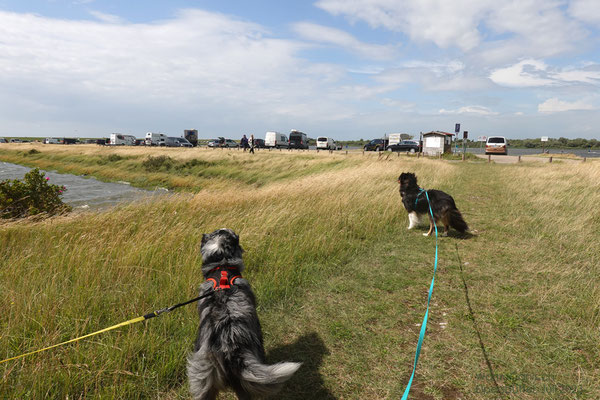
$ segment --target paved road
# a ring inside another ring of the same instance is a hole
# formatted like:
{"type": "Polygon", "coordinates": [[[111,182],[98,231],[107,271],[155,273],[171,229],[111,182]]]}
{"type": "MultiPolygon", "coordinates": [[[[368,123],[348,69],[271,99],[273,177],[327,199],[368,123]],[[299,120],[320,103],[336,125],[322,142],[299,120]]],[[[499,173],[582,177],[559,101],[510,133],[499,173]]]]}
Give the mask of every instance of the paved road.
{"type": "MultiPolygon", "coordinates": [[[[519,156],[503,155],[491,155],[491,162],[507,164],[512,163],[519,163],[519,156]]],[[[549,157],[529,156],[521,156],[521,162],[543,162],[547,163],[551,161],[549,157]]],[[[572,163],[578,163],[582,162],[582,159],[561,158],[553,157],[553,160],[558,161],[572,163]]],[[[476,154],[477,157],[484,159],[488,159],[487,155],[476,154]]]]}

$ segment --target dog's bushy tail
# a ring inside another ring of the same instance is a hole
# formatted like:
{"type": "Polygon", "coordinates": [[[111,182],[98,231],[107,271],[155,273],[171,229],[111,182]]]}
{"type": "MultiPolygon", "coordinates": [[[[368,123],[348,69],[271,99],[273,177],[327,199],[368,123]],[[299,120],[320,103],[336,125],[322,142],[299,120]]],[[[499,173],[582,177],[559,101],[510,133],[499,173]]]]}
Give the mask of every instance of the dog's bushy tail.
{"type": "Polygon", "coordinates": [[[465,233],[468,229],[468,225],[467,224],[464,220],[461,213],[460,212],[457,208],[452,208],[454,209],[448,210],[449,214],[450,218],[449,217],[450,226],[456,230],[461,233],[465,233]]]}
{"type": "Polygon", "coordinates": [[[253,394],[259,396],[273,395],[279,391],[284,382],[288,380],[300,367],[302,363],[288,362],[281,362],[276,364],[270,365],[263,364],[256,356],[247,353],[244,358],[245,363],[245,367],[241,372],[240,380],[244,389],[253,394]]]}

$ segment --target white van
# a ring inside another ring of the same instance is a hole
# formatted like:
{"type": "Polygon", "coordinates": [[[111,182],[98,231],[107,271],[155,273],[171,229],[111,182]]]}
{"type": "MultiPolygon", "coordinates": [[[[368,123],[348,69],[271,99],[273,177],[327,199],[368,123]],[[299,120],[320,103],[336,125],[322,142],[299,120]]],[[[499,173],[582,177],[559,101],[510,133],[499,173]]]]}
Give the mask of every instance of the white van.
{"type": "Polygon", "coordinates": [[[136,142],[136,140],[135,136],[130,135],[126,135],[117,133],[113,133],[110,137],[110,145],[121,145],[134,146],[136,142]]]}
{"type": "Polygon", "coordinates": [[[282,148],[288,148],[288,139],[286,135],[278,132],[270,131],[266,132],[265,139],[265,147],[282,148]]]}
{"type": "Polygon", "coordinates": [[[332,138],[326,137],[318,137],[316,143],[316,145],[317,149],[328,150],[336,150],[337,146],[335,142],[332,138]]]}
{"type": "Polygon", "coordinates": [[[485,149],[485,155],[492,154],[496,154],[507,155],[507,141],[505,137],[499,136],[491,136],[487,138],[485,149]]]}
{"type": "Polygon", "coordinates": [[[145,145],[150,146],[164,146],[166,145],[167,135],[160,133],[147,132],[145,138],[145,145]]]}
{"type": "Polygon", "coordinates": [[[45,144],[61,144],[62,142],[62,138],[45,138],[44,143],[45,144]]]}

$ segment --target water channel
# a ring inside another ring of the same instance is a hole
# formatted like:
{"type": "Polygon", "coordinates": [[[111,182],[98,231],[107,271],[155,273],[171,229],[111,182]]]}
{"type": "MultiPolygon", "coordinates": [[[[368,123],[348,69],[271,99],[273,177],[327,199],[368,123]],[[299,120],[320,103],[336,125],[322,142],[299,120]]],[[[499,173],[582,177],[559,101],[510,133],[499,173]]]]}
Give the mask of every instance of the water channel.
{"type": "MultiPolygon", "coordinates": [[[[67,188],[62,197],[63,201],[77,209],[103,209],[117,204],[123,202],[129,202],[151,196],[165,194],[164,190],[151,191],[135,188],[124,182],[120,183],[103,182],[91,177],[85,177],[69,174],[62,174],[51,171],[44,171],[49,178],[49,183],[57,185],[63,185],[67,188]]],[[[32,168],[10,163],[0,162],[0,181],[7,179],[23,179],[24,175],[32,168]]]]}

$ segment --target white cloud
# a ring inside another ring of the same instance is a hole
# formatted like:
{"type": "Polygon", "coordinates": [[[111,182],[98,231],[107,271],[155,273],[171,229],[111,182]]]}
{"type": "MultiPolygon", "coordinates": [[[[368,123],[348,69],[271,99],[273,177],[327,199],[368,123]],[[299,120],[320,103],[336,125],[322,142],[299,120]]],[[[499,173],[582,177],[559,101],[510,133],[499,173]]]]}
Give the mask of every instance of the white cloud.
{"type": "MultiPolygon", "coordinates": [[[[508,0],[504,1],[482,0],[366,0],[358,1],[336,0],[319,0],[315,5],[334,15],[346,16],[351,22],[364,21],[374,28],[383,28],[391,31],[404,33],[416,42],[433,43],[441,49],[455,47],[470,55],[485,65],[508,62],[517,58],[531,57],[536,58],[554,56],[578,49],[588,34],[580,22],[569,17],[564,10],[564,2],[556,0],[508,0]]],[[[598,16],[597,0],[579,0],[585,3],[586,7],[578,6],[576,10],[594,8],[590,3],[596,2],[595,8],[590,15],[598,16]]]]}
{"type": "Polygon", "coordinates": [[[115,15],[105,13],[98,11],[93,10],[89,11],[89,13],[100,21],[112,24],[117,24],[126,22],[120,17],[115,15]]]}
{"type": "Polygon", "coordinates": [[[568,11],[570,15],[582,21],[592,24],[600,26],[600,8],[597,0],[571,0],[568,11]]]}
{"type": "Polygon", "coordinates": [[[583,68],[577,68],[571,67],[563,69],[553,68],[549,67],[546,63],[538,60],[528,59],[511,66],[494,70],[490,75],[490,79],[498,85],[512,87],[530,87],[557,86],[571,84],[583,84],[600,85],[600,65],[595,64],[591,64],[583,68]]]}
{"type": "Polygon", "coordinates": [[[385,60],[393,58],[396,54],[396,50],[393,46],[364,43],[345,31],[308,22],[301,22],[293,25],[294,31],[304,39],[320,43],[324,43],[334,45],[355,53],[367,58],[374,59],[385,60]]]}
{"type": "Polygon", "coordinates": [[[439,112],[441,114],[474,114],[483,116],[487,116],[498,115],[498,113],[493,111],[486,107],[482,106],[463,106],[456,110],[452,110],[440,109],[439,112]]]}
{"type": "Polygon", "coordinates": [[[552,113],[569,111],[582,110],[593,110],[596,108],[592,105],[583,100],[580,100],[572,102],[562,101],[557,98],[551,98],[538,105],[538,112],[543,113],[552,113]]]}
{"type": "Polygon", "coordinates": [[[415,109],[416,105],[415,103],[402,100],[393,99],[389,98],[384,98],[381,100],[381,104],[385,105],[385,106],[393,108],[404,111],[411,110],[415,109]]]}
{"type": "Polygon", "coordinates": [[[121,114],[136,112],[148,120],[139,120],[137,126],[167,121],[167,114],[176,114],[191,120],[201,120],[223,129],[243,117],[266,124],[270,121],[309,117],[311,121],[329,121],[352,115],[353,111],[339,86],[347,84],[345,67],[331,64],[310,62],[298,56],[309,44],[297,41],[273,38],[263,26],[225,15],[198,10],[182,10],[174,18],[146,24],[123,23],[114,19],[111,23],[57,19],[28,14],[0,12],[0,84],[3,89],[0,94],[0,108],[4,110],[2,121],[6,126],[7,118],[28,117],[25,109],[16,107],[18,103],[38,104],[33,109],[46,110],[39,118],[58,121],[80,118],[101,118],[83,114],[106,107],[114,111],[102,119],[115,118],[121,114]]]}
{"type": "Polygon", "coordinates": [[[481,71],[475,71],[467,68],[462,61],[454,60],[433,62],[418,60],[410,60],[402,63],[397,67],[385,70],[375,77],[375,80],[386,85],[394,85],[399,86],[405,84],[412,84],[417,83],[423,86],[424,89],[430,91],[465,91],[478,90],[491,87],[491,83],[487,77],[480,76],[481,71]]]}
{"type": "Polygon", "coordinates": [[[478,22],[485,11],[486,5],[491,0],[457,0],[452,2],[441,0],[418,1],[404,0],[377,0],[357,1],[335,0],[320,0],[315,5],[334,15],[345,15],[352,21],[363,20],[373,27],[382,27],[392,31],[403,32],[416,41],[431,41],[441,48],[456,46],[464,50],[469,50],[477,46],[481,40],[481,36],[477,28],[478,22]]]}
{"type": "Polygon", "coordinates": [[[524,60],[512,66],[495,70],[490,74],[490,79],[497,84],[505,86],[518,87],[530,87],[550,85],[556,83],[551,79],[545,77],[547,65],[541,61],[529,59],[530,60],[524,60]]]}

